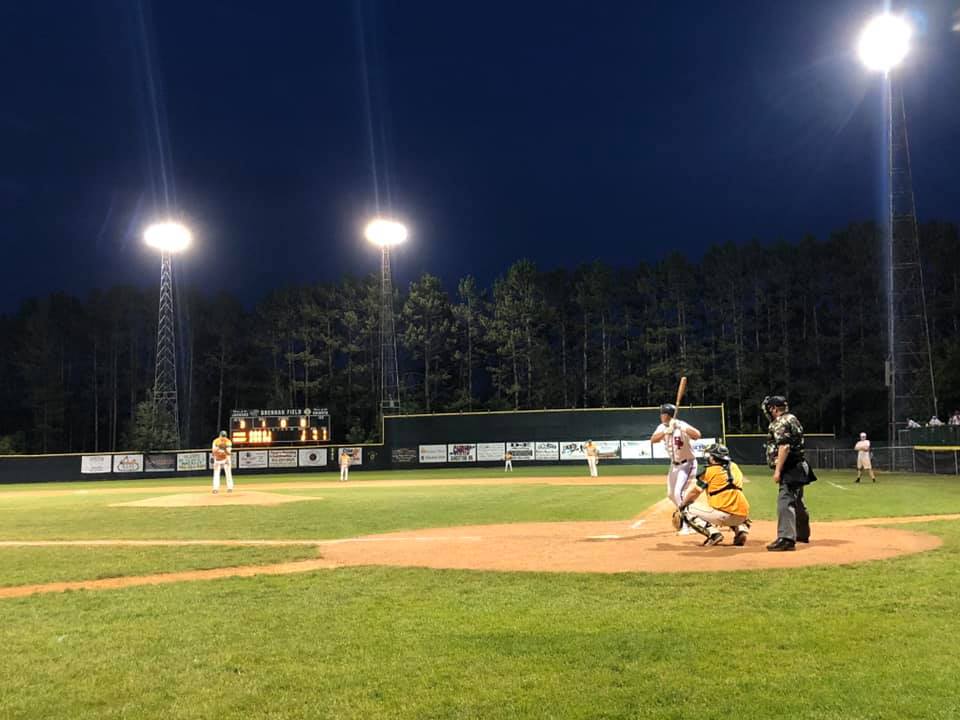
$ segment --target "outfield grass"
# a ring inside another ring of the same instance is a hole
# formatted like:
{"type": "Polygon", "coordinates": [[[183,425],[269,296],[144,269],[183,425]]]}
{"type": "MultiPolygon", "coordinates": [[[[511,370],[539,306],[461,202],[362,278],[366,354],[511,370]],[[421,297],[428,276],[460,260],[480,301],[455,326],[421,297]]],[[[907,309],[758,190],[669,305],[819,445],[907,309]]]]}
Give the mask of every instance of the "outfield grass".
{"type": "MultiPolygon", "coordinates": [[[[933,552],[856,565],[722,574],[608,575],[444,571],[374,567],[0,600],[0,718],[682,718],[956,718],[960,700],[952,629],[960,612],[960,520],[900,526],[942,536],[944,544],[933,552]]],[[[660,486],[482,487],[320,489],[321,501],[257,508],[107,508],[116,497],[0,498],[3,537],[180,537],[200,533],[221,537],[316,537],[465,523],[626,518],[663,496],[660,486]]],[[[830,519],[960,512],[960,479],[885,475],[877,485],[853,485],[851,474],[824,473],[807,494],[814,521],[830,519]]],[[[759,469],[747,489],[757,517],[774,517],[775,487],[759,469]]]]}

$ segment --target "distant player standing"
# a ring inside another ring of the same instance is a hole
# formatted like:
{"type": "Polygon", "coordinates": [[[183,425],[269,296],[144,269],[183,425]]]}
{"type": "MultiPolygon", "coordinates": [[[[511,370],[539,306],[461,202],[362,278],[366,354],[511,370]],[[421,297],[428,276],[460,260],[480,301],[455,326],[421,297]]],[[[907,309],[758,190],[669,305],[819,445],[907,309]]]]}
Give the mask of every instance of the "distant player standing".
{"type": "Polygon", "coordinates": [[[872,468],[871,455],[871,444],[867,437],[866,433],[861,432],[859,436],[859,441],[856,443],[854,448],[857,452],[857,476],[855,482],[860,483],[863,470],[868,470],[872,481],[876,483],[876,478],[872,468]]]}
{"type": "Polygon", "coordinates": [[[348,481],[349,468],[353,460],[352,452],[345,449],[341,449],[339,458],[340,472],[340,481],[343,482],[348,481]]]}
{"type": "Polygon", "coordinates": [[[597,477],[598,473],[597,468],[599,456],[599,452],[597,447],[592,440],[588,440],[585,446],[585,452],[591,478],[592,477],[597,477]]]}
{"type": "Polygon", "coordinates": [[[232,442],[225,431],[221,431],[219,435],[212,443],[212,453],[214,461],[213,482],[213,488],[212,492],[215,494],[219,493],[221,469],[226,474],[227,493],[232,493],[234,485],[232,477],[231,461],[232,449],[232,442]]]}
{"type": "MultiPolygon", "coordinates": [[[[701,433],[698,429],[681,420],[676,419],[677,407],[669,402],[660,406],[661,423],[651,437],[651,443],[663,442],[666,452],[671,463],[667,478],[667,497],[679,508],[683,501],[684,493],[690,480],[697,474],[697,462],[690,441],[701,439],[701,433]]],[[[695,532],[685,525],[680,534],[690,534],[695,532]]]]}
{"type": "Polygon", "coordinates": [[[504,455],[505,468],[505,472],[512,472],[513,468],[512,465],[512,461],[513,457],[511,452],[507,451],[504,455]]]}

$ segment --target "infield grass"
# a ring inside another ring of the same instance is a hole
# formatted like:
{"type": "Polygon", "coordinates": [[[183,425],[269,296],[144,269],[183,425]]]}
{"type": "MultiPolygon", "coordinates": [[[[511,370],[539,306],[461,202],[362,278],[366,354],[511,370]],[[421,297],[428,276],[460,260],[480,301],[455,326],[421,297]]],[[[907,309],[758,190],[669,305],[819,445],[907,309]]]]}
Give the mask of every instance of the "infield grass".
{"type": "MultiPolygon", "coordinates": [[[[365,567],[293,575],[233,579],[0,600],[0,718],[305,718],[682,718],[937,719],[957,718],[959,661],[951,640],[960,610],[960,520],[899,526],[943,537],[939,550],[900,558],[842,566],[711,574],[580,574],[504,573],[365,567]]],[[[659,486],[568,486],[359,488],[316,492],[325,500],[256,508],[108,508],[115,497],[40,498],[0,498],[4,537],[182,536],[199,532],[218,537],[316,537],[421,527],[512,521],[627,518],[663,496],[659,486]]],[[[852,485],[852,474],[825,473],[807,493],[815,530],[817,520],[960,512],[960,479],[918,476],[883,476],[878,485],[852,485]]],[[[755,517],[773,518],[776,490],[763,469],[747,469],[755,517]]]]}

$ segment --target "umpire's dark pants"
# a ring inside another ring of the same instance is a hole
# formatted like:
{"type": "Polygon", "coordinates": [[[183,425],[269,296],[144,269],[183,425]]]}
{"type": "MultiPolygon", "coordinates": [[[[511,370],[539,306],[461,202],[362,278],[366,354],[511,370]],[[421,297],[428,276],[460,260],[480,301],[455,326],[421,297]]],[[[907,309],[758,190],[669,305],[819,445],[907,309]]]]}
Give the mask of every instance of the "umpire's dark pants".
{"type": "Polygon", "coordinates": [[[799,468],[783,473],[780,481],[777,505],[778,517],[778,537],[794,541],[808,541],[810,536],[810,521],[807,509],[803,501],[804,485],[792,482],[794,473],[798,473],[800,477],[804,477],[803,473],[799,468]]]}

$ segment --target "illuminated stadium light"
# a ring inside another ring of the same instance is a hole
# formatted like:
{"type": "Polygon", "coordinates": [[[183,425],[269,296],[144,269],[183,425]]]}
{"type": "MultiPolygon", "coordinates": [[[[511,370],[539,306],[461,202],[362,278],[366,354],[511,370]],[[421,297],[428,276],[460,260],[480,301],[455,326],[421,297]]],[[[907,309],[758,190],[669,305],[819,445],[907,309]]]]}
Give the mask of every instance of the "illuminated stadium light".
{"type": "Polygon", "coordinates": [[[398,245],[404,242],[408,236],[408,230],[402,223],[384,218],[376,218],[367,224],[364,234],[367,240],[380,247],[388,247],[398,245]]]}
{"type": "Polygon", "coordinates": [[[912,29],[909,23],[901,17],[889,14],[882,14],[871,20],[860,34],[857,48],[860,59],[867,68],[886,73],[899,64],[908,54],[912,29]]]}
{"type": "Polygon", "coordinates": [[[190,231],[183,225],[176,222],[169,221],[151,225],[145,230],[144,239],[146,244],[165,253],[175,253],[183,251],[190,245],[192,238],[190,231]]]}

